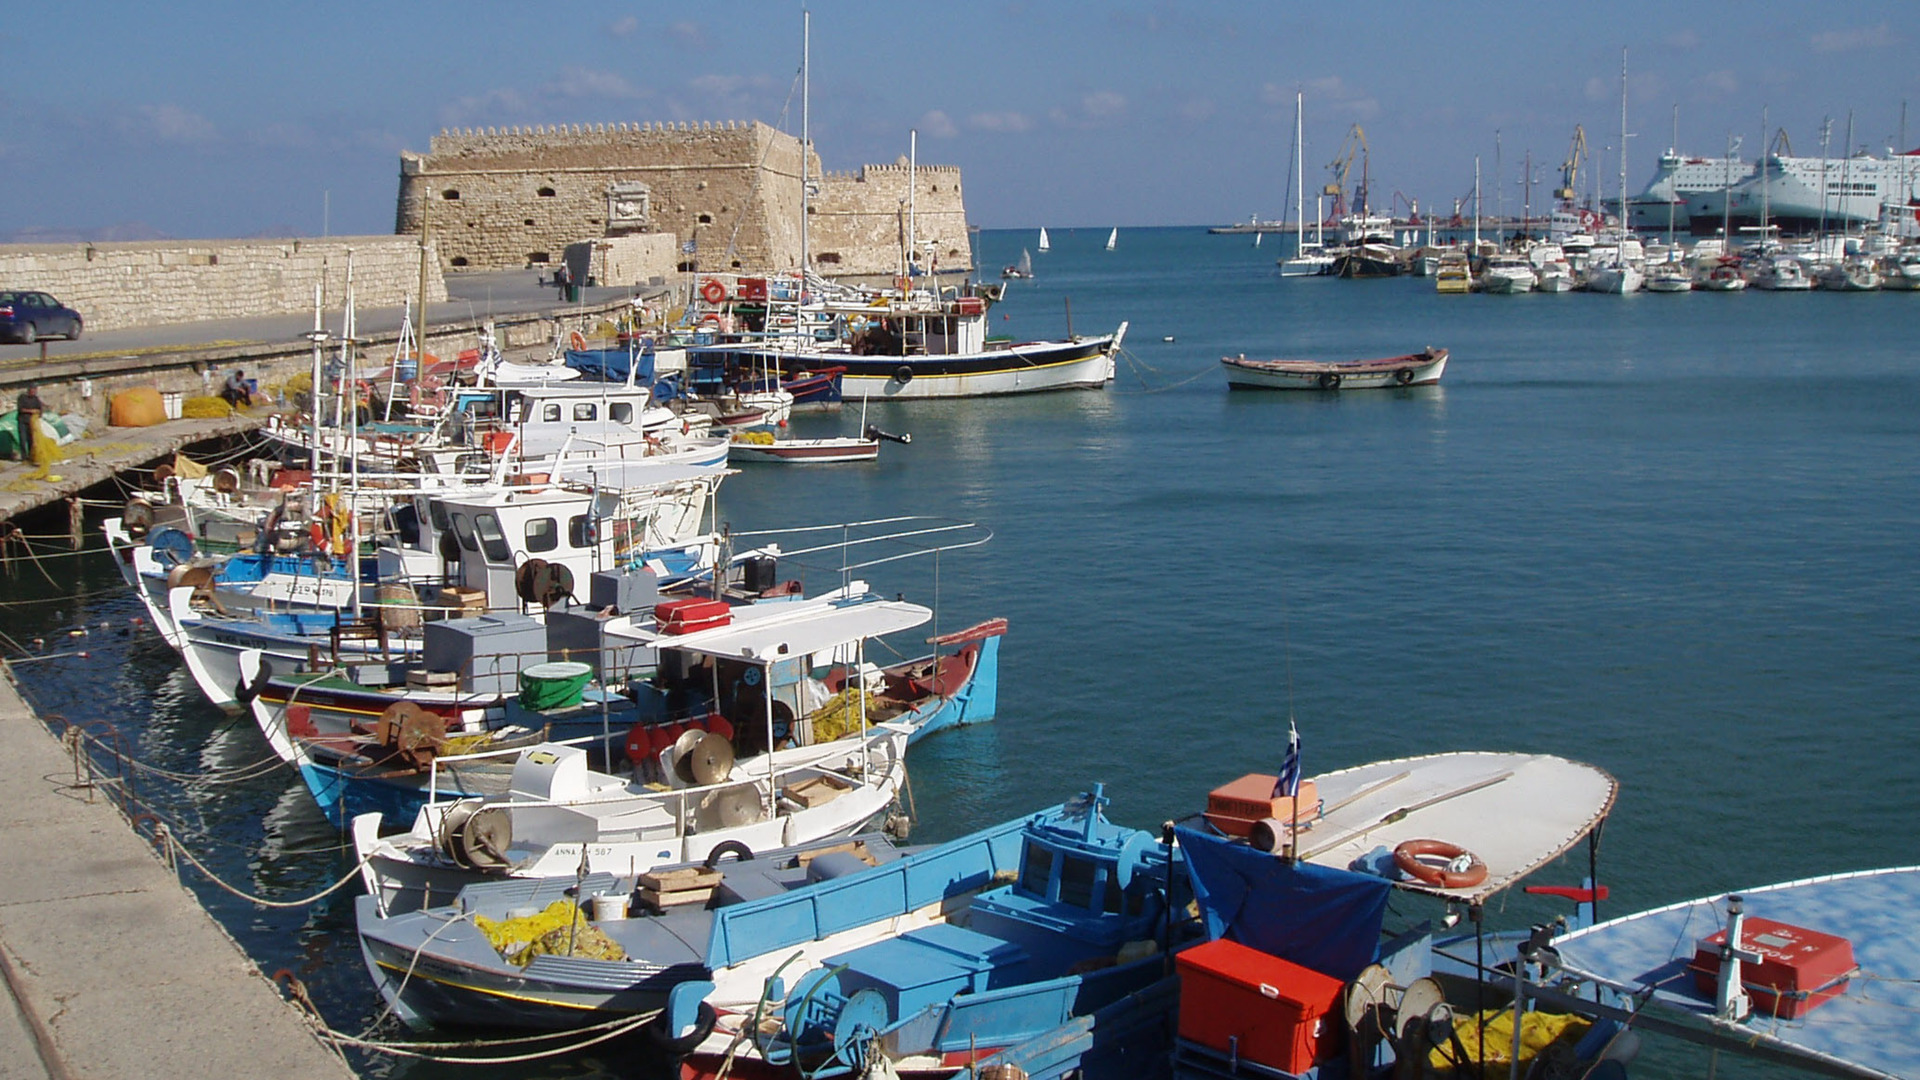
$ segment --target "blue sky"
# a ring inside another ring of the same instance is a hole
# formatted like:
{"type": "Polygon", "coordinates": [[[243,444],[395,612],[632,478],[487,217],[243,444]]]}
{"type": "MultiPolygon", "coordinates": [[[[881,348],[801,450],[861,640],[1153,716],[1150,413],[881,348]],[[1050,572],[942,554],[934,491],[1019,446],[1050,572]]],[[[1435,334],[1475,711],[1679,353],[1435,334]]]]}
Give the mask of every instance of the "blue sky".
{"type": "MultiPolygon", "coordinates": [[[[1852,111],[1856,145],[1883,151],[1899,134],[1903,101],[1911,101],[1907,145],[1920,144],[1920,3],[1862,0],[1835,7],[1811,3],[1407,4],[997,2],[938,4],[820,0],[813,9],[813,136],[829,170],[896,159],[917,127],[922,161],[962,166],[972,220],[987,227],[1201,224],[1279,215],[1287,199],[1294,88],[1305,90],[1307,190],[1321,185],[1350,125],[1365,126],[1376,209],[1403,195],[1444,210],[1471,190],[1475,154],[1481,157],[1485,205],[1494,208],[1496,130],[1508,209],[1517,212],[1527,150],[1541,186],[1552,186],[1576,124],[1583,124],[1609,193],[1616,187],[1621,48],[1629,50],[1628,188],[1643,187],[1670,135],[1676,103],[1683,151],[1712,155],[1735,133],[1750,158],[1761,141],[1762,106],[1799,153],[1817,153],[1826,116],[1837,155],[1852,111]]],[[[324,225],[335,234],[391,231],[401,149],[423,150],[442,126],[757,119],[799,132],[800,3],[745,0],[701,5],[613,2],[132,3],[67,0],[0,20],[0,234],[37,229],[84,231],[135,225],[165,236],[317,235],[324,225]]]]}

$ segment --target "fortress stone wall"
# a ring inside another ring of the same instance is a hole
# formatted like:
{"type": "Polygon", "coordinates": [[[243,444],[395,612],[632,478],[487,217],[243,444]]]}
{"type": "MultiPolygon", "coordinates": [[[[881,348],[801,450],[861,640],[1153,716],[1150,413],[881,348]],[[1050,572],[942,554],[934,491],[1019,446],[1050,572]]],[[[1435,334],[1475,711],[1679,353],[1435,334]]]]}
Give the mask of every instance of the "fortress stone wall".
{"type": "MultiPolygon", "coordinates": [[[[167,241],[0,246],[0,282],[8,288],[46,291],[81,313],[88,331],[312,312],[316,285],[324,286],[326,307],[337,310],[344,302],[348,255],[351,251],[356,302],[362,308],[399,305],[420,290],[420,250],[415,237],[373,236],[318,239],[167,241]]],[[[429,303],[446,300],[444,277],[430,263],[427,286],[429,303]]]]}
{"type": "MultiPolygon", "coordinates": [[[[556,265],[570,248],[611,237],[669,235],[678,258],[671,270],[764,272],[797,269],[800,263],[800,181],[803,150],[798,139],[756,121],[743,123],[568,125],[444,132],[432,139],[428,154],[402,153],[396,232],[414,236],[424,223],[446,270],[519,268],[556,265]]],[[[820,187],[813,198],[809,243],[817,269],[832,275],[893,274],[900,267],[908,168],[904,166],[868,166],[857,173],[822,175],[817,155],[808,153],[807,172],[820,187]]],[[[931,241],[943,271],[970,267],[959,171],[947,165],[920,169],[915,220],[924,246],[931,241]]],[[[629,285],[640,281],[609,280],[603,284],[629,285]]]]}

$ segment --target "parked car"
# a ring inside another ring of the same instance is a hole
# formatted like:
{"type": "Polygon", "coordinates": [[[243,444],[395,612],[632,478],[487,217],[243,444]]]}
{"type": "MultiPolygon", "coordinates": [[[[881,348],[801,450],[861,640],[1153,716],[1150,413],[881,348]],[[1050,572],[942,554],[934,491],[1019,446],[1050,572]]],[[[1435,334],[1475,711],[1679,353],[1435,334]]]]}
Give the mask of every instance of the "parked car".
{"type": "Polygon", "coordinates": [[[0,339],[29,344],[48,337],[63,336],[68,340],[80,339],[84,321],[78,312],[61,304],[52,296],[43,292],[16,290],[0,292],[0,339]]]}

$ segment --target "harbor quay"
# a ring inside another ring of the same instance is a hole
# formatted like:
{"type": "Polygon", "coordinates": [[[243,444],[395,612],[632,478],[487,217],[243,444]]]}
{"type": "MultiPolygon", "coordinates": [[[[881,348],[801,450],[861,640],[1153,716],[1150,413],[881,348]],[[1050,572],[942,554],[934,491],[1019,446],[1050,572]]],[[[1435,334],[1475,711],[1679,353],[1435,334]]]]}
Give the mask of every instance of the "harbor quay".
{"type": "Polygon", "coordinates": [[[0,825],[8,839],[0,848],[0,978],[8,1004],[0,1007],[0,1077],[66,1079],[119,1077],[164,1080],[254,1076],[330,1080],[354,1075],[335,1051],[321,1043],[302,1017],[135,831],[105,790],[87,784],[88,769],[69,754],[24,698],[9,672],[0,682],[0,825]]]}

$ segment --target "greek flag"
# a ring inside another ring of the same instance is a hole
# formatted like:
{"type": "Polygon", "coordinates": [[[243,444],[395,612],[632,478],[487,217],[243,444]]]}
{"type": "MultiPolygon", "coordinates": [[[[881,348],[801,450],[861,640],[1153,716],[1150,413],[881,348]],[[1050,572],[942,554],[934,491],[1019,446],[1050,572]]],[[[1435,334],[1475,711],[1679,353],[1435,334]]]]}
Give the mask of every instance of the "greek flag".
{"type": "Polygon", "coordinates": [[[1286,752],[1271,797],[1297,797],[1301,780],[1301,756],[1300,737],[1291,718],[1289,724],[1289,738],[1286,752]]]}

